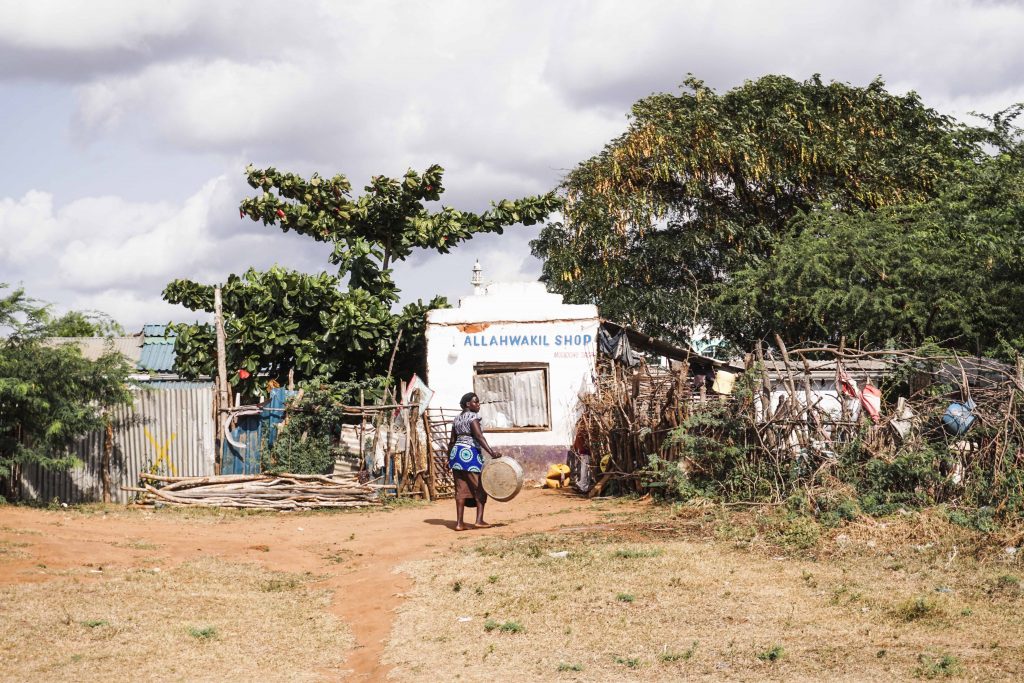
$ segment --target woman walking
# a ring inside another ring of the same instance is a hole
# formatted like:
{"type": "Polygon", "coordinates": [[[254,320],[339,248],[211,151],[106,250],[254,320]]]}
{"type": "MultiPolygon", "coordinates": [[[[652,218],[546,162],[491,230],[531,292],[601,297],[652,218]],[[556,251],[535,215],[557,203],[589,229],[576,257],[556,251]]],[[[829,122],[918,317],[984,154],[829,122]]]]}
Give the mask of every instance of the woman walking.
{"type": "Polygon", "coordinates": [[[464,531],[464,511],[468,500],[474,500],[476,507],[476,527],[482,528],[491,526],[484,521],[484,511],[487,498],[481,483],[481,474],[484,464],[481,453],[481,449],[486,452],[493,458],[499,457],[490,447],[483,435],[479,416],[480,405],[478,397],[475,393],[467,393],[460,400],[461,413],[453,422],[449,446],[449,465],[453,475],[455,484],[456,514],[456,531],[464,531]]]}

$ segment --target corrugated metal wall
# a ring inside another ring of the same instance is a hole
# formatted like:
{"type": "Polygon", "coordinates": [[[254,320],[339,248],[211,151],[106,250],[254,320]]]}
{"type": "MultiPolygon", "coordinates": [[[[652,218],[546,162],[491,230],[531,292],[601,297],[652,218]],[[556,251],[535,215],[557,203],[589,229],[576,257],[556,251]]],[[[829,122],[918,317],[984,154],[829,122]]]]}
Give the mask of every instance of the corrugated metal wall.
{"type": "MultiPolygon", "coordinates": [[[[142,471],[181,476],[208,476],[214,473],[215,429],[212,412],[214,389],[209,385],[176,388],[139,389],[133,406],[117,408],[114,413],[115,424],[111,471],[112,498],[115,502],[128,503],[135,494],[119,490],[122,485],[135,486],[142,471]]],[[[82,466],[66,472],[51,472],[28,466],[22,471],[21,484],[22,497],[27,500],[51,501],[55,498],[68,503],[102,501],[101,467],[103,451],[103,432],[97,432],[82,439],[75,448],[76,456],[83,462],[82,466]]]]}
{"type": "Polygon", "coordinates": [[[493,427],[537,427],[548,426],[549,418],[546,371],[541,369],[518,371],[506,371],[483,374],[477,374],[474,379],[474,389],[482,404],[480,413],[485,425],[493,427]]]}

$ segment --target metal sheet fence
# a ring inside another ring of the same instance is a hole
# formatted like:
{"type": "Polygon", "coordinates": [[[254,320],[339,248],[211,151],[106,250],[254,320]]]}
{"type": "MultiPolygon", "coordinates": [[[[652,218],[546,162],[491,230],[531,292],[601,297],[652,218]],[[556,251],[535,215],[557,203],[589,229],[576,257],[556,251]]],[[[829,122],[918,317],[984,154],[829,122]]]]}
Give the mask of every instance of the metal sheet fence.
{"type": "MultiPolygon", "coordinates": [[[[176,388],[155,388],[138,390],[134,404],[116,409],[113,415],[115,425],[111,461],[111,493],[113,502],[128,503],[134,494],[122,491],[120,486],[136,486],[141,472],[187,476],[206,476],[214,474],[215,428],[213,414],[214,387],[210,384],[176,388]]],[[[48,502],[54,499],[69,503],[102,501],[102,466],[104,435],[100,430],[83,438],[75,447],[75,455],[83,464],[71,471],[53,472],[30,466],[23,469],[20,483],[22,499],[48,502]]]]}

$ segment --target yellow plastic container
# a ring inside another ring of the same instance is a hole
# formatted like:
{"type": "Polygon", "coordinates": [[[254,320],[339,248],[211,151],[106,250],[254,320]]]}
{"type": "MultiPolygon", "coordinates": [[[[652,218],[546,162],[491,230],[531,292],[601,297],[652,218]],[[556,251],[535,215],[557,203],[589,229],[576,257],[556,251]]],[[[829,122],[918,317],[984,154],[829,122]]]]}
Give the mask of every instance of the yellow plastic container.
{"type": "Polygon", "coordinates": [[[570,482],[569,474],[571,469],[566,465],[562,464],[554,464],[550,466],[546,475],[545,484],[545,488],[563,488],[569,486],[570,482]]]}

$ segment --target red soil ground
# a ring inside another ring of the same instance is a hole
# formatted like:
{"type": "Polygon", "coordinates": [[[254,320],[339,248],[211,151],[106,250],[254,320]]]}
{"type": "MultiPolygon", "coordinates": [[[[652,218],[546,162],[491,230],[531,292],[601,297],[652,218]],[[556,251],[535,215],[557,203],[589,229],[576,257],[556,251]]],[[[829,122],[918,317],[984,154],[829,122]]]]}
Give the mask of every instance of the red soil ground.
{"type": "Polygon", "coordinates": [[[319,585],[334,591],[331,611],[343,619],[353,631],[357,645],[348,655],[343,672],[324,672],[324,680],[384,681],[388,670],[380,661],[397,609],[410,585],[408,577],[393,570],[406,561],[428,558],[477,541],[486,536],[508,536],[552,530],[562,526],[595,522],[599,512],[583,498],[562,492],[527,489],[511,503],[487,505],[490,528],[454,532],[454,502],[447,500],[425,505],[338,514],[281,514],[249,516],[190,516],[178,512],[108,507],[110,514],[91,507],[93,514],[72,510],[56,511],[10,506],[0,507],[0,540],[19,544],[19,554],[0,563],[0,585],[49,579],[35,568],[41,563],[52,569],[83,567],[126,568],[151,565],[154,553],[171,565],[202,556],[214,556],[226,561],[255,562],[275,571],[307,572],[328,577],[319,585]]]}

